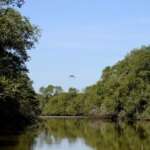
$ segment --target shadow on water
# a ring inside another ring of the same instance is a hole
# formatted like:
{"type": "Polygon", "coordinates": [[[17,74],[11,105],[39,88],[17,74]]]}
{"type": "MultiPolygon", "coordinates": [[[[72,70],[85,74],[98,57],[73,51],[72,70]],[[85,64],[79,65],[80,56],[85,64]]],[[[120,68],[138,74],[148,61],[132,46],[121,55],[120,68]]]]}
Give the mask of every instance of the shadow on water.
{"type": "Polygon", "coordinates": [[[78,119],[47,119],[42,122],[37,128],[33,129],[28,129],[22,133],[13,134],[9,132],[5,133],[0,131],[0,150],[47,150],[51,149],[56,150],[60,149],[63,150],[77,150],[75,149],[82,150],[121,150],[150,150],[149,142],[150,143],[150,122],[139,122],[130,124],[122,123],[116,123],[106,122],[98,120],[78,119]]]}

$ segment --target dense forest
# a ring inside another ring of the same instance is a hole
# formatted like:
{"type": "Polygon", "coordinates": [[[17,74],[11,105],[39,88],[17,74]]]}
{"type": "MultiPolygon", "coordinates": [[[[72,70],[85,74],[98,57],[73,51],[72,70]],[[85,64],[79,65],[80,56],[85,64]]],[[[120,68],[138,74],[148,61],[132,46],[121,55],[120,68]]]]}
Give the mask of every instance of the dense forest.
{"type": "Polygon", "coordinates": [[[0,126],[9,126],[17,128],[22,127],[34,121],[36,117],[39,112],[39,103],[35,92],[32,86],[32,82],[27,74],[28,70],[25,63],[29,60],[28,50],[33,48],[38,39],[39,35],[39,31],[38,27],[33,25],[26,17],[22,16],[20,12],[15,8],[21,7],[24,1],[20,0],[1,0],[0,3],[0,115],[1,117],[0,122],[0,126]]]}
{"type": "Polygon", "coordinates": [[[94,116],[105,117],[125,119],[144,119],[149,118],[150,112],[150,47],[146,46],[139,49],[135,49],[122,60],[110,67],[110,66],[105,68],[99,81],[95,84],[86,88],[84,91],[80,92],[74,88],[69,88],[68,92],[64,92],[61,87],[58,88],[54,86],[50,85],[46,87],[42,87],[40,90],[39,98],[41,105],[43,115],[66,115],[73,116],[71,115],[79,116],[77,115],[94,116]]]}

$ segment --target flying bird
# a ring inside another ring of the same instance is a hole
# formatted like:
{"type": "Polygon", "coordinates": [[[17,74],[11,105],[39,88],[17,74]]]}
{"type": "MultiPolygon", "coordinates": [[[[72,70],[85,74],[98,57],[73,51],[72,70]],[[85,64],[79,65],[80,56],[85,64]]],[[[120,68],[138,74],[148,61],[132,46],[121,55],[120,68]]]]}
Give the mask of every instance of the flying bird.
{"type": "Polygon", "coordinates": [[[72,74],[68,76],[71,78],[76,78],[76,76],[72,74]]]}

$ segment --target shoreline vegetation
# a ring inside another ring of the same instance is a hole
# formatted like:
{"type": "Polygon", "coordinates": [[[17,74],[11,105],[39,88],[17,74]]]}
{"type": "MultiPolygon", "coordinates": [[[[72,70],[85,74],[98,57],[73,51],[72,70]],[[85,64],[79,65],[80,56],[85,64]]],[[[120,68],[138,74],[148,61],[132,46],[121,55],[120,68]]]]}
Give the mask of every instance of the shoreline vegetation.
{"type": "MultiPolygon", "coordinates": [[[[42,115],[42,116],[37,117],[40,119],[95,119],[93,120],[97,119],[95,120],[108,121],[114,122],[121,121],[125,121],[123,120],[115,119],[114,121],[110,115],[109,116],[105,115],[97,116],[46,116],[42,115]]],[[[146,121],[150,122],[150,118],[138,118],[134,120],[125,120],[128,121],[132,121],[130,122],[134,121],[132,122],[137,121],[146,121]]]]}

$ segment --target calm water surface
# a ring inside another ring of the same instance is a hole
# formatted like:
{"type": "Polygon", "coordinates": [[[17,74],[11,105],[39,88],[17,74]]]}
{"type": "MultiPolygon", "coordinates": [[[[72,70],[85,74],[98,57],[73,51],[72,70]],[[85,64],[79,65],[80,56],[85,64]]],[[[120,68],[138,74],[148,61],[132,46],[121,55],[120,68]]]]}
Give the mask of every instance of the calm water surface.
{"type": "Polygon", "coordinates": [[[0,132],[0,150],[150,150],[150,122],[140,122],[131,125],[123,123],[113,123],[100,121],[96,120],[78,119],[47,119],[40,124],[38,128],[34,129],[29,129],[22,133],[14,134],[10,133],[0,132]]]}

